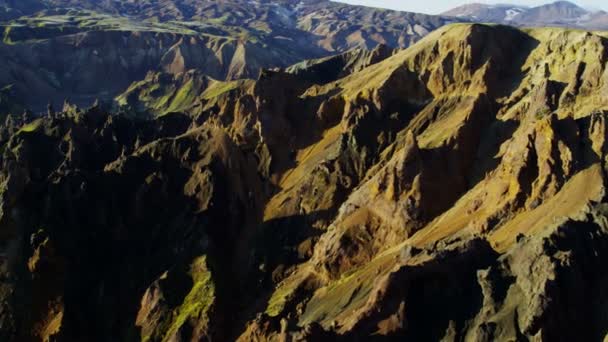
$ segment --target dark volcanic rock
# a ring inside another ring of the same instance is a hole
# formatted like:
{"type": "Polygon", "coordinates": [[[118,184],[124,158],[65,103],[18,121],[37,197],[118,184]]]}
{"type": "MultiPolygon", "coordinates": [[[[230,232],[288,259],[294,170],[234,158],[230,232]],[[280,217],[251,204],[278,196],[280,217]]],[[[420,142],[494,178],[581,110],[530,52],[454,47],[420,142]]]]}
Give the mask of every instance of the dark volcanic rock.
{"type": "Polygon", "coordinates": [[[0,128],[0,339],[10,341],[138,341],[316,341],[401,340],[429,341],[562,340],[602,340],[606,333],[608,227],[605,184],[608,146],[607,39],[595,33],[558,29],[517,29],[505,26],[456,24],[437,31],[403,52],[354,50],[337,57],[306,62],[287,69],[263,69],[255,80],[223,82],[196,71],[152,73],[129,89],[119,113],[109,114],[102,102],[84,111],[67,102],[60,112],[49,105],[43,118],[25,112],[8,114],[0,128]],[[132,107],[157,108],[156,116],[140,116],[132,107]]]}

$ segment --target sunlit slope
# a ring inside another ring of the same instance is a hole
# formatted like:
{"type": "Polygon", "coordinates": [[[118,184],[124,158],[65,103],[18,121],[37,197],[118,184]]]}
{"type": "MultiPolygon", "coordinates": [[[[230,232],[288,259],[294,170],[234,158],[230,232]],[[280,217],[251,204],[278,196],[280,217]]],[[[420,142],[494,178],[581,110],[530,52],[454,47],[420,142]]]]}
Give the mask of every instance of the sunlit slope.
{"type": "Polygon", "coordinates": [[[7,309],[0,314],[6,336],[38,340],[49,338],[87,340],[99,336],[123,340],[339,340],[485,341],[506,340],[603,340],[606,334],[608,227],[606,192],[606,154],[608,150],[608,39],[598,33],[560,29],[520,30],[506,26],[455,24],[436,31],[409,48],[393,54],[356,50],[331,58],[313,60],[282,69],[264,70],[248,81],[223,82],[195,71],[151,73],[118,98],[122,105],[151,116],[110,115],[98,106],[82,111],[67,104],[63,111],[40,118],[12,114],[0,128],[2,146],[0,231],[4,237],[0,299],[7,309]],[[16,305],[24,298],[32,298],[30,306],[16,305]]]}
{"type": "MultiPolygon", "coordinates": [[[[471,295],[476,279],[470,268],[503,267],[499,255],[536,247],[536,241],[561,239],[556,233],[573,225],[595,226],[596,207],[605,197],[606,116],[608,108],[607,40],[601,34],[565,29],[532,29],[521,31],[509,27],[460,24],[438,30],[410,48],[365,69],[324,85],[312,86],[302,93],[302,98],[326,99],[318,114],[331,102],[332,114],[340,116],[315,145],[302,150],[295,165],[280,184],[282,190],[266,209],[266,219],[327,210],[334,212],[309,259],[281,283],[269,303],[269,315],[281,317],[297,305],[302,311],[292,311],[302,327],[314,322],[346,336],[364,331],[380,334],[406,332],[407,336],[429,336],[430,332],[403,323],[405,317],[420,321],[417,281],[412,279],[411,288],[399,282],[419,275],[437,282],[435,272],[444,272],[446,277],[457,277],[442,286],[459,287],[442,304],[451,307],[463,296],[471,295]],[[331,176],[349,170],[349,193],[329,204],[327,195],[336,191],[319,184],[311,160],[322,160],[318,168],[331,176]],[[453,248],[463,261],[454,261],[445,254],[453,248]],[[327,149],[333,139],[340,155],[327,149]]],[[[486,304],[479,304],[442,314],[446,319],[475,320],[468,310],[483,312],[486,304]]],[[[535,335],[548,327],[512,327],[512,322],[500,321],[500,329],[535,335]]],[[[504,279],[491,286],[508,286],[513,281],[504,279]]],[[[544,309],[536,308],[530,315],[545,315],[544,309]]],[[[464,329],[463,323],[456,323],[456,329],[464,329]]],[[[548,272],[547,279],[560,275],[548,272]]],[[[535,253],[552,253],[550,248],[535,253]]]]}

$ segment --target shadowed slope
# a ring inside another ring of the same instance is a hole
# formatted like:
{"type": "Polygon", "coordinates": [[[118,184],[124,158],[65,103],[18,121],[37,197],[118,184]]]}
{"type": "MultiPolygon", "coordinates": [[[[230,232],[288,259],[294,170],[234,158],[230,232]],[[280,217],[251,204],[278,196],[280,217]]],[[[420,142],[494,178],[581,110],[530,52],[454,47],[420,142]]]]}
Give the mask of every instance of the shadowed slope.
{"type": "Polygon", "coordinates": [[[435,31],[410,48],[391,55],[352,52],[328,59],[308,62],[283,70],[264,70],[256,80],[234,83],[215,81],[197,73],[153,74],[131,88],[124,101],[134,97],[165,114],[148,120],[109,115],[98,108],[80,112],[72,107],[39,119],[11,116],[0,132],[3,146],[2,169],[2,279],[0,285],[2,337],[40,340],[51,336],[63,340],[101,337],[123,340],[374,340],[601,340],[607,332],[605,316],[608,242],[605,196],[608,104],[607,39],[599,34],[559,29],[519,30],[505,26],[456,24],[435,31]],[[326,74],[327,65],[339,66],[334,74],[326,74]]]}

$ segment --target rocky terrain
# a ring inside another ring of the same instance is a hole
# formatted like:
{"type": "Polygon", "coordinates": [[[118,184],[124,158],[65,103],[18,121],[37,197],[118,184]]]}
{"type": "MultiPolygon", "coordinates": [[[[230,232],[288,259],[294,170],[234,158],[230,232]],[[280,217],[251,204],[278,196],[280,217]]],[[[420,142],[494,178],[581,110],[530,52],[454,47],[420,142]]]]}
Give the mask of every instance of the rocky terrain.
{"type": "MultiPolygon", "coordinates": [[[[0,160],[0,339],[4,341],[345,341],[373,340],[452,341],[602,341],[608,333],[607,302],[608,208],[606,182],[608,139],[608,39],[599,33],[555,28],[517,29],[500,25],[454,24],[439,29],[405,50],[355,50],[336,57],[312,60],[281,69],[263,70],[255,80],[217,81],[198,71],[152,72],[122,95],[120,111],[111,114],[101,103],[83,110],[69,103],[38,118],[26,111],[6,115],[0,130],[2,153],[0,160]],[[148,118],[133,112],[150,111],[148,118]]],[[[5,89],[1,104],[13,109],[11,89],[5,89]]]]}
{"type": "Polygon", "coordinates": [[[393,48],[405,48],[437,28],[460,19],[361,7],[321,0],[249,1],[241,0],[219,1],[204,0],[118,1],[24,0],[15,1],[0,0],[0,27],[3,37],[0,47],[0,87],[11,85],[18,96],[36,112],[44,110],[49,101],[58,107],[65,99],[82,106],[88,106],[98,98],[108,102],[123,92],[134,82],[142,81],[149,72],[176,75],[194,69],[211,78],[222,81],[257,77],[262,68],[285,67],[304,60],[327,57],[358,48],[373,49],[380,44],[393,48]]]}
{"type": "Polygon", "coordinates": [[[463,19],[468,19],[475,22],[490,23],[497,23],[518,26],[534,27],[553,26],[559,26],[586,29],[587,30],[608,30],[608,13],[601,10],[588,10],[568,1],[557,1],[548,4],[532,7],[518,5],[500,4],[484,4],[476,3],[460,6],[443,13],[445,15],[463,19]]]}

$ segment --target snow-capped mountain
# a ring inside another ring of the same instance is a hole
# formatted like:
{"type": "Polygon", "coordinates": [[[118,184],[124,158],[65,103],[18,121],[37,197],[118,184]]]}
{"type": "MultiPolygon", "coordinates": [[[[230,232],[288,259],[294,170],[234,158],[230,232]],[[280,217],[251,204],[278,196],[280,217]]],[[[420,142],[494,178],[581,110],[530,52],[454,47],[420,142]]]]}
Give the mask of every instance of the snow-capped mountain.
{"type": "Polygon", "coordinates": [[[608,13],[603,11],[589,10],[567,1],[557,1],[557,2],[535,7],[530,7],[506,4],[499,4],[493,5],[474,3],[460,6],[443,13],[443,15],[469,19],[480,22],[488,22],[506,24],[518,26],[567,26],[584,28],[589,29],[608,29],[608,13]]]}

